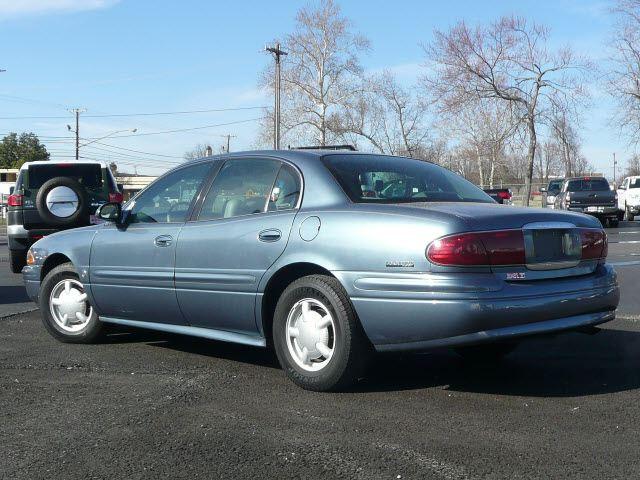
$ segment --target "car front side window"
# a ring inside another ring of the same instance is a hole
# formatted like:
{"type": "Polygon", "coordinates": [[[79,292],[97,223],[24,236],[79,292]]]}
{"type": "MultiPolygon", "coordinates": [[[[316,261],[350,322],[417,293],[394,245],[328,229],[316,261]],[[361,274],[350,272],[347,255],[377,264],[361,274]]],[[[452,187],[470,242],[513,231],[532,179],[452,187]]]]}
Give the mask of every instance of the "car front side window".
{"type": "Polygon", "coordinates": [[[128,223],[180,223],[185,222],[190,206],[200,187],[210,170],[211,164],[207,162],[179,169],[159,179],[138,197],[134,201],[128,219],[128,223]]]}
{"type": "Polygon", "coordinates": [[[266,212],[267,203],[270,199],[276,178],[281,165],[279,161],[268,159],[235,159],[226,162],[216,177],[204,201],[198,220],[213,220],[227,218],[266,212]]]}

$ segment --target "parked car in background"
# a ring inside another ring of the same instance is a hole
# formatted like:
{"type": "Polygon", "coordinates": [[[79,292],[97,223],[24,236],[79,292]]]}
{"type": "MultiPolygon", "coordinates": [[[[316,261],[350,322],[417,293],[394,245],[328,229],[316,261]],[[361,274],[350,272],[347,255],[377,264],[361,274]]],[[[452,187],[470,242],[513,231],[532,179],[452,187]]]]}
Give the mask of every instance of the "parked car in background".
{"type": "Polygon", "coordinates": [[[414,159],[353,152],[287,150],[237,153],[197,160],[180,166],[158,179],[124,206],[108,202],[97,214],[108,223],[56,233],[39,240],[31,247],[23,274],[28,296],[39,304],[45,327],[56,339],[73,343],[95,342],[107,322],[263,347],[273,345],[282,368],[295,383],[313,391],[345,388],[361,376],[373,351],[420,351],[449,346],[469,359],[498,358],[509,353],[521,336],[585,328],[614,319],[619,296],[615,272],[605,261],[607,254],[606,234],[597,220],[586,215],[538,209],[504,208],[467,180],[435,164],[414,159]]]}
{"type": "Polygon", "coordinates": [[[636,215],[640,214],[640,176],[631,176],[624,179],[617,191],[618,197],[618,208],[624,220],[633,221],[636,215]]]}
{"type": "Polygon", "coordinates": [[[608,181],[603,177],[575,177],[565,179],[560,191],[556,197],[555,204],[555,208],[588,214],[597,217],[604,226],[617,227],[619,222],[617,193],[611,189],[608,181]]]}
{"type": "Polygon", "coordinates": [[[485,194],[486,193],[498,203],[501,204],[505,204],[510,205],[512,202],[512,193],[510,189],[506,188],[501,188],[497,189],[484,189],[485,194]]]}
{"type": "Polygon", "coordinates": [[[545,189],[544,187],[539,190],[543,193],[543,208],[555,208],[555,203],[556,197],[560,191],[563,183],[565,179],[553,179],[555,180],[550,180],[548,185],[545,189]]]}
{"type": "Polygon", "coordinates": [[[24,163],[19,171],[13,194],[8,197],[8,214],[7,231],[11,272],[19,273],[25,265],[27,250],[37,240],[52,233],[62,230],[89,225],[98,207],[106,202],[122,202],[122,195],[118,190],[114,177],[105,163],[84,161],[59,163],[48,161],[38,161],[24,163]]]}

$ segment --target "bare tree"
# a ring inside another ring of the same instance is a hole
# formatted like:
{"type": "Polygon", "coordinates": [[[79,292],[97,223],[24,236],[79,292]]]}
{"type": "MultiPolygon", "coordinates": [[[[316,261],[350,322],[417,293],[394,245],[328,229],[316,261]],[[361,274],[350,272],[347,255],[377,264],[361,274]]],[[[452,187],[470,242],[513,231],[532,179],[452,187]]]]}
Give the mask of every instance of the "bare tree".
{"type": "Polygon", "coordinates": [[[452,110],[443,111],[443,121],[440,126],[456,134],[457,140],[467,145],[468,149],[474,151],[479,183],[482,188],[488,185],[493,188],[496,169],[502,161],[506,144],[514,134],[519,125],[520,119],[512,114],[509,104],[493,99],[476,99],[476,101],[469,101],[452,110]]]}
{"type": "Polygon", "coordinates": [[[544,26],[528,23],[524,18],[504,17],[489,25],[470,28],[462,21],[446,32],[436,31],[434,41],[424,49],[429,65],[434,71],[423,78],[425,86],[431,90],[441,107],[447,110],[458,108],[468,102],[480,99],[495,99],[507,102],[522,119],[526,127],[528,139],[524,204],[529,204],[537,143],[538,127],[542,120],[541,114],[547,106],[551,95],[564,100],[569,105],[585,94],[582,84],[587,62],[577,57],[568,47],[552,52],[546,47],[550,32],[544,26]]]}
{"type": "Polygon", "coordinates": [[[616,18],[612,47],[613,53],[611,59],[612,68],[607,78],[608,88],[617,105],[615,121],[628,135],[632,143],[637,143],[640,139],[640,0],[617,0],[612,10],[616,18]]]}
{"type": "Polygon", "coordinates": [[[206,144],[201,144],[197,144],[194,148],[184,153],[183,157],[187,160],[191,160],[201,158],[207,156],[208,152],[208,148],[211,148],[206,144]]]}
{"type": "Polygon", "coordinates": [[[639,176],[640,174],[640,157],[636,154],[635,154],[628,160],[626,172],[626,176],[639,176]]]}
{"type": "Polygon", "coordinates": [[[577,116],[571,114],[563,104],[559,104],[552,107],[548,116],[548,123],[551,135],[555,140],[560,150],[562,162],[565,176],[569,177],[575,175],[579,160],[580,154],[580,139],[576,127],[578,120],[577,116]]]}
{"type": "MultiPolygon", "coordinates": [[[[358,55],[369,48],[369,41],[364,37],[352,32],[351,22],[343,16],[339,7],[331,0],[321,0],[316,8],[305,7],[297,13],[295,30],[284,41],[284,48],[288,53],[282,64],[282,129],[285,140],[294,138],[320,145],[325,145],[335,138],[343,129],[342,124],[345,105],[352,101],[359,88],[359,78],[362,72],[358,55]]],[[[272,65],[264,74],[261,82],[263,86],[272,86],[273,78],[273,69],[272,65]]]]}
{"type": "Polygon", "coordinates": [[[415,89],[401,86],[391,72],[386,71],[380,75],[364,80],[361,92],[345,110],[345,119],[343,123],[343,132],[345,137],[353,136],[362,138],[369,142],[373,148],[381,153],[400,155],[419,158],[424,158],[429,150],[427,129],[425,124],[428,109],[425,101],[419,97],[415,89]]]}

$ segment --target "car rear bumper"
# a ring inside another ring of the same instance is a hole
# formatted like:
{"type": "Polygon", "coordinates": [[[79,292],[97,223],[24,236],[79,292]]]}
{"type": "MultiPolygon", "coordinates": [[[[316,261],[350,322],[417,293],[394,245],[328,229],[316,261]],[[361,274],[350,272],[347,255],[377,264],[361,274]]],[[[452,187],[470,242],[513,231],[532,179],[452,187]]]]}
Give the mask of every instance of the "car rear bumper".
{"type": "Polygon", "coordinates": [[[337,271],[337,276],[346,287],[366,334],[378,351],[423,350],[444,346],[452,346],[493,341],[521,336],[548,333],[602,323],[613,319],[619,300],[619,291],[613,267],[600,265],[593,274],[564,279],[517,282],[501,281],[491,274],[449,274],[444,282],[441,275],[421,274],[353,279],[353,274],[337,271]]]}
{"type": "Polygon", "coordinates": [[[598,206],[597,205],[598,211],[591,211],[587,210],[591,207],[572,207],[567,210],[582,213],[595,216],[616,216],[618,212],[617,206],[606,206],[602,207],[598,206]]]}

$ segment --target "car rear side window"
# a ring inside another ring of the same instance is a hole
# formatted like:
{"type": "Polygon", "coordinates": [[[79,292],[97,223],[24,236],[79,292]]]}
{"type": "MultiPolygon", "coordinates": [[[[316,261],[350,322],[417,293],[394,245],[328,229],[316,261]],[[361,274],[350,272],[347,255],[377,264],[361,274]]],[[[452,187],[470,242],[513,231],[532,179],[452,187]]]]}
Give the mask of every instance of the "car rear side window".
{"type": "Polygon", "coordinates": [[[265,212],[268,201],[272,195],[275,180],[281,165],[280,161],[268,159],[238,159],[227,161],[216,177],[204,201],[198,220],[215,220],[265,212]]]}
{"type": "Polygon", "coordinates": [[[640,188],[640,178],[635,178],[637,179],[630,180],[629,187],[630,188],[640,188]]]}
{"type": "Polygon", "coordinates": [[[298,173],[289,165],[283,164],[279,172],[270,195],[268,206],[268,211],[278,211],[296,208],[301,192],[301,186],[298,173]]]}

